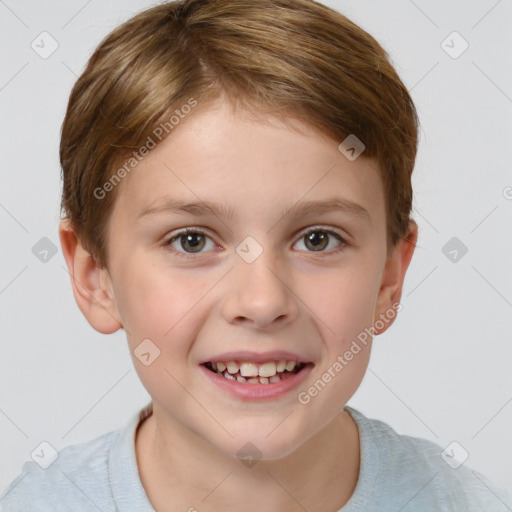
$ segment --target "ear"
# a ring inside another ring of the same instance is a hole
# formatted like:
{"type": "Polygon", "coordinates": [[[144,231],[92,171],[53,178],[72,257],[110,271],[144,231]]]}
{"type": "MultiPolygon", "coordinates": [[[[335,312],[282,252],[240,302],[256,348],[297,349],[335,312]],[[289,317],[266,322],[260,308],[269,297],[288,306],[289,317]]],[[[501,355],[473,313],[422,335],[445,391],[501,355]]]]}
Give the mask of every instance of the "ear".
{"type": "Polygon", "coordinates": [[[104,334],[111,334],[123,327],[115,303],[112,283],[108,269],[99,267],[90,253],[85,250],[76,235],[68,218],[60,221],[59,235],[64,257],[71,276],[71,282],[75,299],[80,309],[91,326],[97,331],[104,334]]]}
{"type": "Polygon", "coordinates": [[[398,304],[401,298],[403,285],[406,272],[413,255],[417,240],[418,234],[418,227],[415,221],[411,220],[409,223],[408,234],[398,242],[387,259],[378,296],[374,321],[374,325],[380,320],[379,324],[384,324],[384,327],[380,329],[375,329],[375,334],[381,334],[387,330],[393,322],[396,317],[396,313],[392,317],[386,313],[393,309],[393,304],[398,304]],[[388,320],[383,322],[381,315],[388,320]]]}

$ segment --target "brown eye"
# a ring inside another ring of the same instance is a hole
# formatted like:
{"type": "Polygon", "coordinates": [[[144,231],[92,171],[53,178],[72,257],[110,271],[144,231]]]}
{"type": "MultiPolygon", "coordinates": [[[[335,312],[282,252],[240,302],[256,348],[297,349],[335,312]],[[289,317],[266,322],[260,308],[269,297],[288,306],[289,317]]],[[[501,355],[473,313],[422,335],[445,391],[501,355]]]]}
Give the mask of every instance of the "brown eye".
{"type": "Polygon", "coordinates": [[[313,229],[303,235],[300,239],[298,243],[304,241],[307,252],[331,253],[343,248],[347,244],[343,238],[338,234],[331,230],[320,229],[313,229]],[[331,245],[332,245],[332,241],[338,241],[337,245],[328,250],[325,249],[331,245]]]}
{"type": "Polygon", "coordinates": [[[183,230],[170,238],[164,243],[165,246],[170,248],[179,255],[186,256],[196,254],[200,254],[206,246],[209,240],[212,248],[215,246],[211,238],[201,231],[196,229],[186,229],[188,230],[183,230]]]}
{"type": "Polygon", "coordinates": [[[179,237],[181,245],[187,252],[200,252],[202,248],[203,248],[205,244],[204,235],[200,233],[188,233],[179,237]]]}
{"type": "Polygon", "coordinates": [[[324,231],[314,231],[309,234],[305,235],[304,239],[306,240],[306,247],[310,248],[314,251],[319,251],[324,249],[327,247],[329,240],[329,235],[324,231]]]}

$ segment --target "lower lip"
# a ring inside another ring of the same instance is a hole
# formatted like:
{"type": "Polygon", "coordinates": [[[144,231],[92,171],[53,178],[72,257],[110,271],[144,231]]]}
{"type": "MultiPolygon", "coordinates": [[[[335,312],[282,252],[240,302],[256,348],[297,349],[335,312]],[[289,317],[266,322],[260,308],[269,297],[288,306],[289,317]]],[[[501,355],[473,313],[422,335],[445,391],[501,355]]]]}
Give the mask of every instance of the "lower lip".
{"type": "Polygon", "coordinates": [[[246,399],[274,399],[283,396],[299,386],[306,378],[312,369],[314,365],[309,364],[300,371],[278,382],[265,384],[250,384],[228,379],[218,374],[213,372],[201,364],[200,367],[201,371],[215,384],[235,397],[246,399]]]}

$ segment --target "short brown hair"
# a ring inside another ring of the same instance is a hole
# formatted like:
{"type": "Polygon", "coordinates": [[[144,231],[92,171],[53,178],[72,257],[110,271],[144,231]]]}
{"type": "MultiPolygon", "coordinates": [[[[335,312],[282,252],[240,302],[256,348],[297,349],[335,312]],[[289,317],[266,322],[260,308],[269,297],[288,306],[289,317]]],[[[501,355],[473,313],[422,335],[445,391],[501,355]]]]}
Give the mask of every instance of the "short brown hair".
{"type": "Polygon", "coordinates": [[[363,156],[377,160],[385,194],[388,250],[407,234],[412,204],[411,176],[416,156],[418,140],[418,118],[412,99],[393,67],[386,52],[374,38],[340,13],[312,0],[183,0],[163,3],[139,13],[108,34],[94,52],[72,90],[62,128],[60,150],[63,184],[61,209],[84,246],[100,266],[105,267],[108,261],[106,228],[118,190],[115,186],[105,187],[117,166],[128,159],[147,142],[159,127],[166,127],[162,140],[173,132],[169,120],[183,105],[206,104],[224,94],[235,106],[237,102],[283,118],[290,116],[308,123],[339,142],[352,133],[366,144],[363,156]],[[110,192],[99,197],[98,189],[110,192]]]}

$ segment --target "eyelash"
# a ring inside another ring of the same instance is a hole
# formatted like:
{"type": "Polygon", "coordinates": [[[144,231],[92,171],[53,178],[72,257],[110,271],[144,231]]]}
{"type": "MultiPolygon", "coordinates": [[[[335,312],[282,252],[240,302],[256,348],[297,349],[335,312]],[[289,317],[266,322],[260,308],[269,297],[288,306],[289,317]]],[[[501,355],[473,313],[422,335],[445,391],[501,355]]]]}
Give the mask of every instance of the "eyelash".
{"type": "MultiPolygon", "coordinates": [[[[189,253],[176,250],[171,247],[171,244],[182,236],[190,233],[201,234],[211,239],[211,237],[203,230],[199,228],[186,228],[179,231],[164,242],[164,248],[173,252],[179,256],[188,259],[193,259],[203,253],[189,253]]],[[[329,251],[319,251],[316,253],[322,256],[337,254],[349,245],[339,232],[319,226],[315,226],[301,234],[297,241],[302,240],[305,236],[314,232],[323,232],[333,236],[341,243],[340,246],[329,251]]],[[[305,252],[315,253],[315,251],[307,251],[305,252]]]]}

